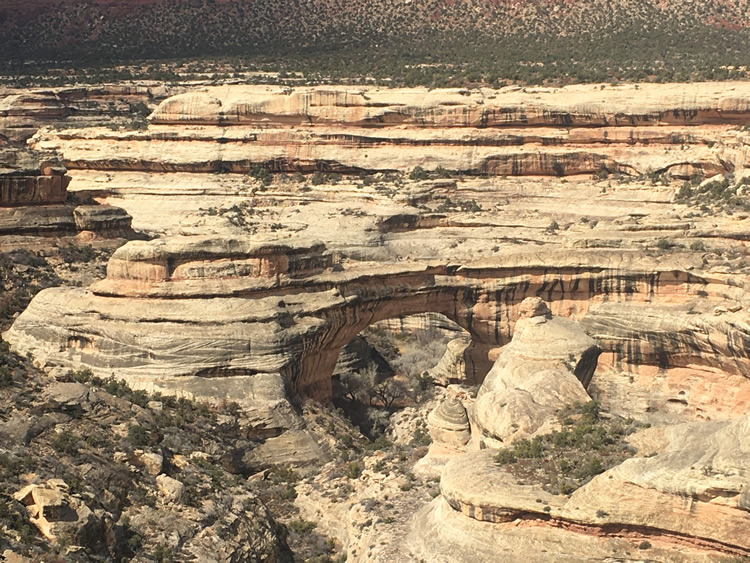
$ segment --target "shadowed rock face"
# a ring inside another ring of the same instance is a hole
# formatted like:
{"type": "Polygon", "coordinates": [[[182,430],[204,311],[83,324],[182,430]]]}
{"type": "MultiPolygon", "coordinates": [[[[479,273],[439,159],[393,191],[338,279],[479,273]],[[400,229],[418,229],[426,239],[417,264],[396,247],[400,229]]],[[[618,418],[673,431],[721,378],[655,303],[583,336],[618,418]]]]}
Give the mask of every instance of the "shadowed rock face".
{"type": "Polygon", "coordinates": [[[66,176],[66,169],[58,155],[48,152],[38,152],[24,149],[6,148],[0,148],[0,207],[60,204],[65,202],[67,194],[67,187],[70,181],[70,177],[66,176]]]}
{"type": "Polygon", "coordinates": [[[73,211],[76,227],[79,231],[102,232],[107,232],[112,233],[116,232],[125,233],[131,232],[131,226],[132,218],[122,209],[117,207],[106,205],[82,205],[75,208],[73,211]]]}

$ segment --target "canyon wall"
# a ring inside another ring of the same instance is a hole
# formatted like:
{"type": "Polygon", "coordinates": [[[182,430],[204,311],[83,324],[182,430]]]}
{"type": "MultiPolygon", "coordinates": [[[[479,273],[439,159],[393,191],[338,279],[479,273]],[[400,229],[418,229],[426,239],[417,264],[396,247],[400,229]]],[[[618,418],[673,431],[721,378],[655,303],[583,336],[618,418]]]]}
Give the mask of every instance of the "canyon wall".
{"type": "Polygon", "coordinates": [[[36,147],[63,152],[68,168],[162,172],[247,172],[260,165],[274,172],[313,172],[317,170],[351,173],[443,168],[468,174],[503,176],[536,175],[563,176],[600,173],[633,175],[666,173],[679,178],[737,172],[747,166],[747,147],[734,130],[750,116],[750,88],[744,83],[691,85],[626,85],[613,87],[517,88],[470,90],[390,89],[338,87],[292,88],[234,85],[211,87],[166,98],[152,113],[148,130],[120,131],[89,129],[40,132],[32,141],[36,147]]]}

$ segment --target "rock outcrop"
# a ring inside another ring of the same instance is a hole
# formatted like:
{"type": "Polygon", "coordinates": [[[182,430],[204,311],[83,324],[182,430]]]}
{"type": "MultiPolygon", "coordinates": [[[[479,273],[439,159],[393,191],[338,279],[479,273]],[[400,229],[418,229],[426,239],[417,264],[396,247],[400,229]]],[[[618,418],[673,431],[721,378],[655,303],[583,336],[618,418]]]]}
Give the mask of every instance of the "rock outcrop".
{"type": "Polygon", "coordinates": [[[108,85],[52,88],[46,89],[0,89],[0,135],[15,144],[23,143],[43,127],[121,126],[128,128],[141,124],[150,110],[148,106],[168,96],[173,88],[159,85],[109,84],[108,85]]]}
{"type": "Polygon", "coordinates": [[[134,238],[135,234],[131,227],[132,218],[123,209],[111,206],[82,205],[74,208],[69,204],[67,188],[71,180],[59,155],[53,152],[43,152],[13,147],[0,148],[0,235],[67,235],[82,231],[87,232],[94,236],[134,238]]]}
{"type": "Polygon", "coordinates": [[[455,397],[449,397],[443,401],[429,414],[427,419],[429,431],[433,442],[450,449],[460,450],[468,443],[471,437],[471,432],[468,415],[466,409],[459,399],[455,397]]]}
{"type": "Polygon", "coordinates": [[[59,479],[52,479],[43,485],[31,484],[23,488],[14,495],[15,499],[26,506],[30,520],[48,540],[54,541],[61,540],[71,542],[75,545],[86,545],[93,546],[104,542],[104,526],[102,521],[82,500],[71,495],[67,484],[59,479]]]}
{"type": "Polygon", "coordinates": [[[466,370],[466,361],[464,356],[471,345],[471,339],[466,337],[461,337],[449,341],[446,347],[446,351],[435,366],[430,372],[430,375],[442,384],[460,381],[465,378],[466,370]]]}
{"type": "Polygon", "coordinates": [[[590,401],[585,389],[593,375],[600,351],[595,342],[575,321],[553,316],[540,298],[528,298],[519,305],[519,319],[516,323],[512,341],[503,350],[484,380],[472,410],[475,435],[480,447],[490,447],[539,434],[549,433],[557,411],[567,405],[590,401]]]}
{"type": "Polygon", "coordinates": [[[393,369],[381,354],[362,336],[357,336],[350,343],[343,347],[340,354],[333,372],[333,376],[340,376],[345,374],[354,372],[365,373],[369,371],[373,371],[382,379],[393,376],[395,373],[393,369]]]}
{"type": "Polygon", "coordinates": [[[73,211],[76,228],[80,231],[90,232],[94,234],[102,234],[112,236],[118,235],[126,238],[134,234],[131,227],[132,217],[121,208],[107,205],[79,205],[73,211]]]}
{"type": "Polygon", "coordinates": [[[473,561],[496,557],[498,553],[518,553],[520,549],[532,549],[540,561],[597,560],[608,557],[632,557],[636,549],[644,550],[649,559],[663,561],[703,561],[722,555],[748,556],[750,549],[745,532],[750,517],[747,504],[748,456],[744,438],[748,432],[748,418],[744,417],[731,422],[691,423],[646,431],[659,434],[660,439],[643,440],[650,445],[633,458],[599,475],[569,496],[552,495],[536,485],[522,482],[503,470],[492,458],[493,450],[464,454],[449,462],[442,474],[441,495],[420,516],[414,538],[421,556],[431,560],[473,561]]]}
{"type": "MultiPolygon", "coordinates": [[[[584,315],[589,303],[605,297],[632,300],[634,295],[673,294],[673,282],[696,291],[705,287],[697,276],[672,275],[677,265],[662,261],[650,271],[631,270],[621,279],[622,267],[604,269],[579,263],[566,268],[559,261],[531,266],[523,255],[515,258],[525,264],[522,275],[507,255],[503,265],[476,264],[458,268],[442,263],[386,266],[362,263],[326,270],[332,258],[319,243],[294,243],[291,239],[263,242],[186,236],[166,241],[132,242],[119,249],[110,259],[107,279],[94,284],[90,291],[56,288],[41,293],[8,333],[6,338],[24,354],[31,352],[41,364],[65,368],[86,365],[106,376],[114,369],[134,383],[160,386],[203,387],[205,383],[258,382],[280,372],[292,392],[319,398],[330,397],[330,376],[341,348],[371,323],[393,316],[428,311],[441,313],[465,328],[472,337],[466,378],[480,382],[489,368],[488,352],[510,340],[521,300],[549,286],[558,288],[546,294],[554,310],[575,311],[575,318],[584,315]],[[653,271],[671,272],[664,283],[655,283],[653,271]],[[186,333],[185,323],[197,329],[186,333]],[[149,326],[147,334],[135,326],[149,326]],[[619,285],[624,293],[611,293],[619,285]],[[88,311],[100,312],[92,319],[88,311]]],[[[739,349],[733,351],[742,362],[748,351],[739,349]]]]}
{"type": "MultiPolygon", "coordinates": [[[[609,469],[568,495],[550,493],[529,474],[521,480],[499,463],[492,449],[454,455],[441,472],[441,495],[418,515],[412,537],[415,553],[428,560],[445,561],[489,560],[501,553],[515,554],[524,549],[532,549],[540,561],[594,560],[631,553],[634,548],[649,550],[649,559],[675,561],[701,561],[718,554],[748,556],[750,547],[744,530],[750,519],[748,460],[750,452],[744,445],[750,419],[746,416],[728,422],[694,423],[643,430],[631,439],[639,448],[639,455],[609,469]]],[[[556,415],[564,406],[589,401],[582,382],[589,384],[599,353],[593,339],[571,320],[553,318],[543,301],[527,298],[520,306],[513,339],[502,351],[481,388],[470,413],[474,444],[490,448],[524,437],[550,433],[559,424],[556,415]]],[[[429,415],[430,429],[437,444],[457,446],[456,424],[445,424],[444,419],[460,419],[461,404],[445,401],[429,415]]]]}
{"type": "Polygon", "coordinates": [[[61,204],[66,201],[67,193],[67,187],[71,178],[65,175],[67,171],[57,154],[49,152],[37,152],[26,149],[4,148],[0,150],[0,207],[40,205],[61,204]]]}

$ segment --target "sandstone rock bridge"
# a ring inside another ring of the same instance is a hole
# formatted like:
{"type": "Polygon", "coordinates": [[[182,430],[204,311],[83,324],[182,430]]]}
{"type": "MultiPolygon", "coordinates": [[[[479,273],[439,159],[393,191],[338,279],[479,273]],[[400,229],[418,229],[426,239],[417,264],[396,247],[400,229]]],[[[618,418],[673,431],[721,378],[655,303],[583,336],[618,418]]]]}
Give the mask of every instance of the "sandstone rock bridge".
{"type": "Polygon", "coordinates": [[[480,382],[489,370],[496,349],[511,340],[519,302],[530,295],[545,298],[555,314],[580,320],[604,351],[599,364],[626,364],[634,370],[647,364],[662,369],[677,366],[720,366],[724,373],[748,374],[750,331],[743,317],[729,311],[718,317],[713,311],[716,300],[743,302],[745,291],[730,275],[700,273],[700,257],[678,253],[656,259],[621,250],[570,254],[562,250],[540,254],[508,254],[483,262],[456,264],[445,261],[383,264],[360,262],[337,263],[323,244],[286,238],[259,242],[246,238],[179,237],[144,242],[135,240],[118,249],[109,261],[106,278],[88,288],[51,288],[40,293],[4,336],[20,354],[31,353],[39,364],[48,369],[89,368],[101,376],[117,375],[142,388],[251,403],[260,398],[309,397],[325,401],[331,397],[331,376],[341,348],[372,322],[428,311],[443,314],[469,332],[472,341],[465,353],[467,382],[480,382]]]}

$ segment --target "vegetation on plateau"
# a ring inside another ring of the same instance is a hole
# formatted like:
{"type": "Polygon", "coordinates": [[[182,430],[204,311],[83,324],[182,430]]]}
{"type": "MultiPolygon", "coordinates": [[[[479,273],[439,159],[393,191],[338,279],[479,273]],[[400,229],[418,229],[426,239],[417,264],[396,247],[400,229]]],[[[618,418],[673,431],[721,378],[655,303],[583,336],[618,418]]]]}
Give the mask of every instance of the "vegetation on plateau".
{"type": "MultiPolygon", "coordinates": [[[[750,31],[743,2],[736,0],[715,4],[675,0],[658,4],[650,0],[623,0],[616,2],[444,2],[437,0],[391,3],[384,0],[347,3],[345,7],[325,2],[285,3],[263,0],[255,2],[158,2],[115,15],[99,4],[82,2],[73,9],[49,11],[22,21],[7,13],[0,53],[5,73],[13,77],[30,76],[67,60],[76,80],[137,77],[170,80],[190,76],[253,79],[252,72],[274,72],[278,81],[335,82],[368,81],[400,86],[454,86],[616,81],[689,81],[745,77],[750,66],[750,31]],[[125,61],[148,61],[127,69],[112,67],[98,75],[91,68],[125,61]],[[154,64],[154,60],[175,59],[169,65],[154,64]]],[[[72,80],[61,73],[58,80],[72,80]]]]}
{"type": "Polygon", "coordinates": [[[545,490],[554,494],[569,494],[588,482],[595,476],[633,456],[634,450],[626,443],[625,438],[643,425],[631,419],[605,418],[600,411],[598,402],[593,401],[583,404],[577,403],[560,410],[558,418],[562,428],[558,431],[528,439],[516,440],[510,447],[502,449],[495,455],[495,462],[524,482],[541,484],[545,490]]]}

